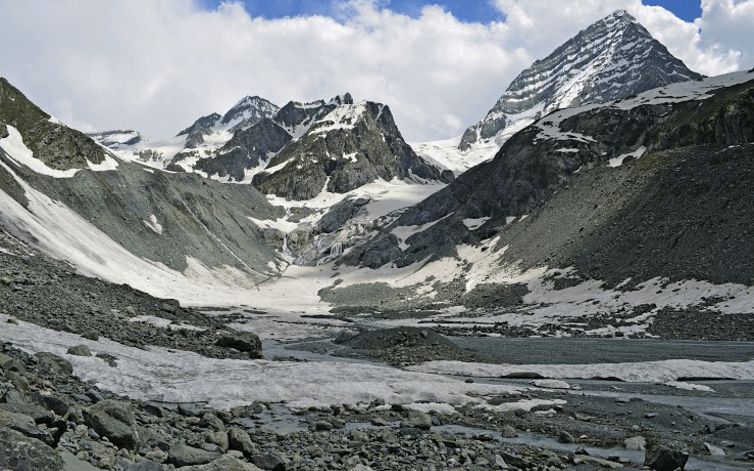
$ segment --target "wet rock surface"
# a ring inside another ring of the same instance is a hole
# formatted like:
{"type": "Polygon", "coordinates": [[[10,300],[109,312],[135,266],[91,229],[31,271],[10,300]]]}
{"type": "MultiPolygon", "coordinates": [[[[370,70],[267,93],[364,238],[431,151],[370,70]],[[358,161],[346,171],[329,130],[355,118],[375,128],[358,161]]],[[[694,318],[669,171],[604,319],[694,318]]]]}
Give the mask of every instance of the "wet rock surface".
{"type": "Polygon", "coordinates": [[[333,342],[350,348],[336,351],[337,356],[356,358],[367,358],[398,366],[412,365],[434,360],[485,361],[484,355],[479,353],[471,353],[460,348],[454,343],[431,329],[426,329],[407,327],[402,327],[391,329],[366,331],[359,334],[343,334],[333,342]]]}
{"type": "Polygon", "coordinates": [[[722,431],[740,429],[745,434],[747,424],[713,421],[682,408],[643,401],[619,401],[614,398],[575,396],[544,389],[486,398],[498,410],[459,406],[454,413],[424,412],[379,400],[363,405],[344,404],[289,412],[281,405],[256,403],[227,410],[210,410],[195,404],[190,415],[182,412],[179,404],[136,401],[95,389],[60,370],[55,370],[9,344],[2,345],[2,354],[17,361],[15,369],[0,368],[0,396],[22,398],[48,412],[46,418],[18,417],[14,420],[27,425],[14,429],[7,421],[0,424],[0,464],[8,469],[83,469],[84,463],[102,469],[142,471],[163,469],[212,470],[381,470],[508,469],[553,471],[564,470],[642,469],[642,464],[607,450],[595,456],[596,446],[640,450],[646,445],[649,468],[660,470],[668,458],[708,455],[711,446],[725,450],[728,459],[739,458],[744,467],[752,445],[732,434],[720,437],[722,431]],[[115,442],[89,424],[87,417],[102,410],[132,431],[134,443],[115,442]],[[528,399],[552,400],[566,399],[528,412],[520,410],[505,411],[503,406],[528,399]],[[50,391],[70,408],[60,415],[37,397],[40,390],[50,391]],[[533,434],[550,437],[552,445],[545,447],[528,445],[520,438],[533,434]],[[48,444],[33,436],[41,430],[58,439],[48,444]],[[94,392],[103,399],[95,404],[81,399],[94,392]],[[62,467],[62,456],[79,467],[62,467]]]}

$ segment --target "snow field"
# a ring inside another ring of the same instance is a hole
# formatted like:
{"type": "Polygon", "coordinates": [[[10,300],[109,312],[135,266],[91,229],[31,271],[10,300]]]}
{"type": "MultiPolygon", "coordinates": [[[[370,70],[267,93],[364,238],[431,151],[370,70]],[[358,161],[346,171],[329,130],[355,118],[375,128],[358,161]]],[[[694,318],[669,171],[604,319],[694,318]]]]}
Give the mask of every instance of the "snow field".
{"type": "MultiPolygon", "coordinates": [[[[48,330],[29,323],[7,324],[8,315],[0,315],[0,321],[7,325],[0,333],[0,338],[30,352],[48,351],[66,358],[74,367],[74,374],[84,381],[95,380],[98,387],[135,398],[179,402],[207,402],[211,407],[228,408],[257,401],[286,403],[290,408],[301,409],[313,406],[325,407],[334,404],[367,404],[376,399],[383,399],[390,404],[404,404],[421,409],[446,409],[466,404],[485,406],[484,396],[519,394],[524,388],[511,386],[470,383],[433,374],[410,372],[384,366],[338,362],[313,362],[305,363],[259,360],[227,360],[209,359],[193,353],[152,347],[148,350],[134,349],[105,339],[94,342],[72,334],[48,330]],[[70,346],[85,344],[95,353],[109,353],[117,358],[118,366],[113,368],[99,358],[74,356],[65,352],[70,346]]],[[[515,400],[497,407],[503,409],[527,409],[537,405],[528,401],[519,402],[515,400]]]]}
{"type": "Polygon", "coordinates": [[[424,373],[494,378],[523,373],[534,373],[550,379],[600,379],[614,378],[630,383],[655,383],[688,390],[711,390],[707,387],[677,381],[681,378],[698,378],[746,380],[754,380],[754,360],[746,362],[711,362],[696,360],[675,359],[646,362],[564,365],[524,365],[468,363],[456,361],[434,361],[415,366],[407,367],[409,371],[424,373]]]}

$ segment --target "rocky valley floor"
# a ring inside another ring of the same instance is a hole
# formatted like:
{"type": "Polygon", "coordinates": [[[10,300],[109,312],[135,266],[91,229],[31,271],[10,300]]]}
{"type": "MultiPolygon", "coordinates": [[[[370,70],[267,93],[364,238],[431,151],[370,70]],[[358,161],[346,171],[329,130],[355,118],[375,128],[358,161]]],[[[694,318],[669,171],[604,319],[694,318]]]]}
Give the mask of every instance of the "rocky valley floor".
{"type": "MultiPolygon", "coordinates": [[[[556,339],[527,339],[531,331],[468,331],[460,325],[422,327],[420,314],[403,316],[417,326],[390,326],[395,317],[384,314],[298,317],[310,333],[292,341],[262,334],[264,360],[255,360],[259,345],[223,342],[224,338],[249,339],[232,327],[254,326],[268,315],[263,312],[216,310],[207,314],[118,285],[80,276],[72,269],[4,235],[0,260],[0,337],[0,469],[131,470],[185,469],[190,470],[433,470],[456,469],[596,470],[601,469],[674,469],[690,455],[686,469],[748,470],[754,467],[754,416],[752,410],[751,342],[703,342],[671,355],[661,340],[604,339],[606,343],[562,344],[556,339]],[[589,359],[598,353],[622,366],[631,358],[657,362],[658,370],[677,360],[692,373],[661,385],[651,381],[615,381],[606,365],[602,374],[564,381],[535,371],[531,364],[557,365],[553,356],[572,359],[568,352],[580,352],[584,370],[595,367],[589,359]],[[712,365],[745,371],[741,377],[701,376],[712,365]],[[525,345],[497,343],[491,333],[529,342],[525,345]],[[501,364],[526,364],[520,370],[484,372],[501,364]],[[317,322],[325,322],[326,331],[316,336],[317,322]],[[716,353],[700,354],[705,347],[716,353]]],[[[655,332],[690,339],[694,328],[678,322],[655,332]]],[[[737,339],[720,333],[718,340],[737,339]]],[[[749,328],[743,319],[739,333],[749,328]]]]}

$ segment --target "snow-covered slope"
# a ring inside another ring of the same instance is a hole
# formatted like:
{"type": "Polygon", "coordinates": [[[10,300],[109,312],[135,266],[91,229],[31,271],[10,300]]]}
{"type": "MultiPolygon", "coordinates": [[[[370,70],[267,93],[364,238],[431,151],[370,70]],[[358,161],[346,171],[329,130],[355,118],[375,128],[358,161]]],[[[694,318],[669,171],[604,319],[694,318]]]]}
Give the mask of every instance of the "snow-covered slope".
{"type": "Polygon", "coordinates": [[[135,131],[112,131],[90,134],[95,140],[114,151],[123,159],[139,162],[158,169],[167,169],[173,171],[186,171],[193,172],[197,161],[211,156],[232,139],[236,132],[242,132],[263,120],[272,118],[280,109],[277,105],[257,96],[247,96],[239,101],[224,114],[214,113],[202,117],[173,137],[152,141],[148,141],[135,131]]]}
{"type": "Polygon", "coordinates": [[[507,127],[526,125],[554,110],[593,103],[605,103],[673,83],[701,79],[700,75],[691,71],[678,59],[671,55],[663,45],[653,38],[647,30],[625,11],[619,10],[590,26],[562,45],[546,58],[535,63],[516,78],[483,120],[467,129],[459,144],[459,149],[465,151],[480,142],[497,141],[498,147],[511,133],[502,134],[507,127]]]}

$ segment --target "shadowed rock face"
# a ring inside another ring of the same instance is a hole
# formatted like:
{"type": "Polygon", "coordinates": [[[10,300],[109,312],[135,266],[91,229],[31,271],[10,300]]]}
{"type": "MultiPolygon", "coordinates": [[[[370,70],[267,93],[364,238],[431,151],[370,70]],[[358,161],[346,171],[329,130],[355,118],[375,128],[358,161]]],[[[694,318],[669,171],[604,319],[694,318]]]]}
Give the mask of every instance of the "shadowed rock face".
{"type": "Polygon", "coordinates": [[[246,170],[256,167],[262,162],[268,159],[268,156],[279,151],[292,139],[290,134],[271,119],[265,118],[252,126],[242,131],[237,132],[217,153],[214,157],[200,159],[194,167],[211,175],[217,175],[221,177],[229,176],[236,181],[244,180],[246,170]]]}
{"type": "Polygon", "coordinates": [[[283,149],[269,164],[269,168],[283,165],[273,173],[263,172],[254,177],[253,184],[265,193],[273,193],[290,199],[303,200],[312,198],[324,189],[336,193],[344,193],[381,178],[388,181],[394,178],[451,181],[452,175],[428,164],[414,153],[403,139],[387,106],[371,102],[363,102],[358,104],[344,103],[314,123],[306,134],[283,149]]]}
{"type": "Polygon", "coordinates": [[[459,145],[459,149],[467,151],[474,142],[492,139],[507,127],[513,116],[524,113],[536,117],[557,109],[596,103],[605,103],[673,83],[700,79],[701,75],[691,71],[681,61],[670,54],[664,46],[653,38],[647,30],[625,11],[619,11],[593,24],[562,45],[546,58],[535,63],[516,78],[483,120],[466,130],[459,145]]]}
{"type": "Polygon", "coordinates": [[[51,168],[57,170],[63,170],[87,168],[88,162],[94,164],[102,163],[105,158],[104,150],[93,140],[83,133],[67,127],[52,120],[50,116],[28,100],[21,92],[7,82],[4,78],[0,78],[0,125],[5,125],[3,134],[7,134],[7,126],[14,126],[22,136],[24,143],[33,153],[35,157],[51,168]]]}
{"type": "Polygon", "coordinates": [[[217,113],[212,113],[212,114],[199,118],[194,124],[178,133],[177,136],[185,135],[189,135],[193,133],[197,130],[203,129],[206,130],[211,128],[215,126],[222,117],[217,113]]]}
{"type": "Polygon", "coordinates": [[[623,109],[611,106],[588,108],[549,115],[512,137],[491,161],[471,169],[442,190],[407,211],[366,245],[354,249],[342,259],[348,264],[376,267],[391,263],[401,267],[431,257],[455,255],[455,246],[500,236],[498,247],[509,246],[500,262],[519,263],[523,269],[538,266],[576,267],[583,277],[606,280],[611,287],[632,276],[632,284],[660,276],[675,280],[692,278],[720,283],[733,282],[747,284],[754,282],[745,268],[753,248],[744,235],[753,232],[754,205],[744,195],[754,192],[754,168],[750,158],[754,132],[754,73],[750,82],[718,90],[706,99],[678,103],[648,104],[623,109]],[[418,226],[443,218],[443,222],[404,240],[408,248],[401,250],[392,230],[399,226],[418,226]],[[609,162],[643,147],[647,149],[639,160],[627,156],[619,168],[609,168],[609,162]],[[491,218],[472,232],[462,222],[468,218],[491,218]],[[506,226],[506,218],[530,215],[527,220],[506,226]],[[556,138],[543,135],[554,125],[557,129],[556,138]]]}

